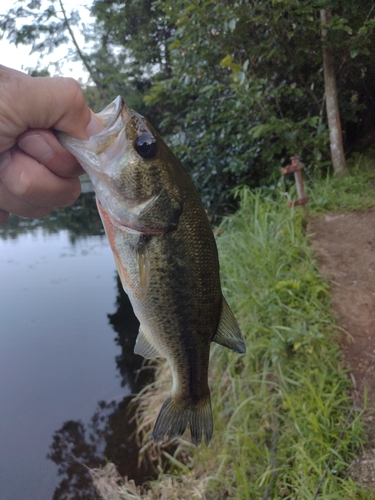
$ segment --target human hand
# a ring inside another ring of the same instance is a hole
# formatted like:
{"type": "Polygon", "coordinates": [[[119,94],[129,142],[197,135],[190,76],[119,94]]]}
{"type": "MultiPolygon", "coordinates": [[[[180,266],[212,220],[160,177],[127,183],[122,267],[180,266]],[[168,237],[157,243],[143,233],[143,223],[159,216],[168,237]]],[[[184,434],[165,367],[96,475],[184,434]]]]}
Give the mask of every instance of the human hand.
{"type": "Polygon", "coordinates": [[[54,207],[71,205],[80,194],[80,184],[78,176],[84,172],[76,160],[59,142],[51,129],[59,130],[83,140],[98,133],[104,128],[100,121],[88,107],[78,82],[70,78],[33,77],[0,65],[0,225],[6,221],[10,213],[25,217],[42,217],[48,214],[54,207]]]}

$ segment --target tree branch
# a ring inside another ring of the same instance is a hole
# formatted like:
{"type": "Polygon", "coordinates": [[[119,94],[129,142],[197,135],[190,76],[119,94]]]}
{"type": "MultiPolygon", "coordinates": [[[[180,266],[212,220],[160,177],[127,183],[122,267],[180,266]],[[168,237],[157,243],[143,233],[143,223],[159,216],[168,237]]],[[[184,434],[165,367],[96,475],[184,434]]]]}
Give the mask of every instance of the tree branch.
{"type": "Polygon", "coordinates": [[[66,12],[62,0],[59,0],[59,2],[63,15],[65,23],[72,41],[74,45],[78,55],[89,74],[91,78],[95,84],[99,92],[103,93],[103,86],[96,78],[94,70],[91,67],[87,59],[81,50],[79,46],[66,14],[66,12]]]}

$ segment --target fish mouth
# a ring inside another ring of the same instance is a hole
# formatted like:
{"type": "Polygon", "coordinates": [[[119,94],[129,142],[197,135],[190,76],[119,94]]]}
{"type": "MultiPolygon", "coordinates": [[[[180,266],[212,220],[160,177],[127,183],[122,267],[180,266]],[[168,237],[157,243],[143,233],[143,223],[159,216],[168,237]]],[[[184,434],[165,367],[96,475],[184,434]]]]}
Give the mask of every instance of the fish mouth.
{"type": "MultiPolygon", "coordinates": [[[[123,121],[128,121],[131,115],[131,111],[128,107],[123,100],[121,96],[117,96],[115,99],[100,112],[97,115],[103,124],[105,128],[105,132],[103,135],[108,135],[115,131],[111,130],[115,125],[120,115],[123,115],[123,121]]],[[[92,137],[96,138],[104,133],[102,131],[92,137]]]]}
{"type": "Polygon", "coordinates": [[[131,118],[132,112],[124,102],[120,95],[117,98],[96,115],[104,126],[102,131],[86,140],[81,140],[60,131],[55,132],[58,139],[63,146],[76,157],[86,172],[91,178],[93,174],[98,175],[105,173],[95,159],[95,157],[103,153],[115,140],[123,131],[126,124],[131,118]]]}

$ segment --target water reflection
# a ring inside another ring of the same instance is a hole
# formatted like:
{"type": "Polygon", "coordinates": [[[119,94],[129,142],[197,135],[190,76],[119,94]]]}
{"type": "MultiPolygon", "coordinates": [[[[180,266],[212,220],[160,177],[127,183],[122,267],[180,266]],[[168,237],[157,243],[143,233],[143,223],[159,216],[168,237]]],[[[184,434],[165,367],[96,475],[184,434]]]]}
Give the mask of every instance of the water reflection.
{"type": "MultiPolygon", "coordinates": [[[[54,435],[48,458],[57,464],[59,473],[62,479],[53,496],[53,500],[67,500],[72,498],[87,499],[100,499],[93,487],[89,472],[81,463],[91,468],[104,466],[107,461],[114,463],[122,476],[127,476],[139,484],[154,474],[153,466],[144,462],[138,466],[138,448],[135,438],[136,427],[131,402],[134,396],[130,395],[125,397],[120,401],[99,401],[98,407],[89,424],[85,425],[79,420],[70,420],[65,422],[61,428],[54,435]]],[[[123,290],[118,276],[116,276],[117,287],[116,312],[108,315],[109,322],[117,334],[115,341],[121,348],[121,354],[116,357],[116,364],[121,376],[121,385],[130,387],[133,394],[138,392],[152,377],[152,372],[144,366],[143,358],[134,354],[134,344],[138,332],[139,324],[133,313],[129,299],[123,290]]]]}
{"type": "Polygon", "coordinates": [[[116,300],[117,310],[114,314],[108,314],[109,323],[117,334],[115,341],[121,348],[121,354],[116,357],[116,364],[122,379],[121,385],[130,387],[133,393],[138,393],[142,387],[150,381],[150,364],[144,363],[144,358],[134,354],[134,347],[139,327],[139,323],[133,312],[131,304],[128,297],[122,288],[121,281],[116,273],[117,289],[117,296],[116,300]]]}
{"type": "Polygon", "coordinates": [[[73,245],[79,239],[89,236],[96,235],[100,235],[104,237],[104,231],[97,211],[95,197],[92,193],[83,193],[73,206],[66,208],[54,209],[49,216],[41,219],[24,219],[17,217],[11,216],[5,225],[0,228],[0,236],[2,240],[12,239],[16,239],[23,234],[37,231],[41,227],[44,233],[55,234],[62,230],[68,230],[69,234],[69,240],[73,245]]]}
{"type": "Polygon", "coordinates": [[[143,360],[132,353],[138,325],[117,277],[112,255],[103,231],[92,194],[83,194],[72,208],[56,210],[49,217],[39,220],[25,220],[13,217],[0,230],[0,318],[1,338],[0,361],[0,496],[2,500],[18,500],[23,497],[44,500],[74,498],[96,498],[85,469],[74,461],[73,455],[92,468],[109,459],[117,465],[121,473],[139,481],[149,471],[137,469],[137,449],[130,437],[135,430],[128,413],[129,394],[136,391],[151,374],[146,369],[137,374],[143,360]]]}

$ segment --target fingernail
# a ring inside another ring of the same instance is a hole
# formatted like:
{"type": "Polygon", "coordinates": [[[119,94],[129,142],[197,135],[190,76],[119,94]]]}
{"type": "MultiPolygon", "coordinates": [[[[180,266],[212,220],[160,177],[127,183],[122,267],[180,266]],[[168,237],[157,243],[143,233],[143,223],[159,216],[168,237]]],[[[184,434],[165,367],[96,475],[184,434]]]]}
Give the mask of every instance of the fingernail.
{"type": "Polygon", "coordinates": [[[9,162],[11,158],[11,152],[8,150],[1,153],[0,154],[0,170],[4,168],[9,162]]]}
{"type": "Polygon", "coordinates": [[[25,152],[39,161],[45,160],[52,156],[53,152],[52,148],[42,136],[38,134],[32,134],[24,137],[18,142],[18,146],[25,152]]]}
{"type": "Polygon", "coordinates": [[[92,112],[90,121],[86,129],[86,133],[88,137],[90,137],[99,133],[104,129],[104,126],[98,117],[93,113],[92,112]]]}

